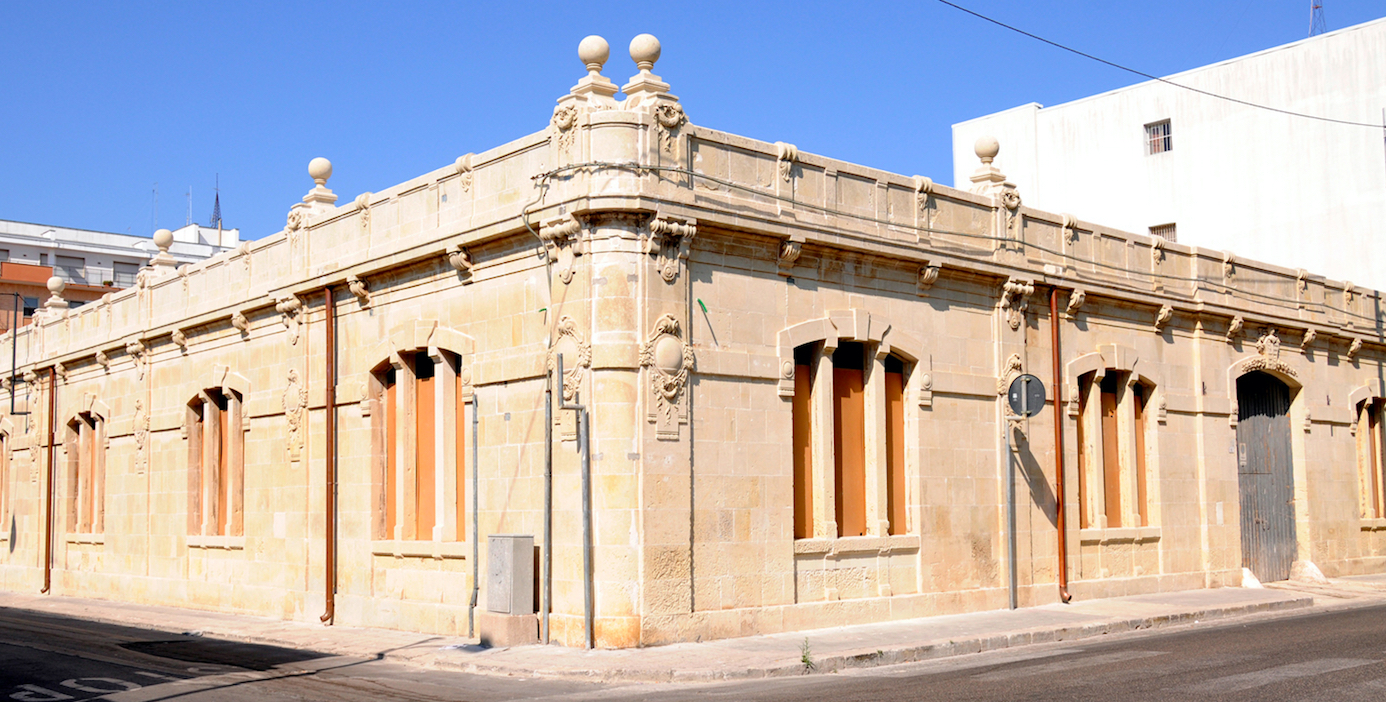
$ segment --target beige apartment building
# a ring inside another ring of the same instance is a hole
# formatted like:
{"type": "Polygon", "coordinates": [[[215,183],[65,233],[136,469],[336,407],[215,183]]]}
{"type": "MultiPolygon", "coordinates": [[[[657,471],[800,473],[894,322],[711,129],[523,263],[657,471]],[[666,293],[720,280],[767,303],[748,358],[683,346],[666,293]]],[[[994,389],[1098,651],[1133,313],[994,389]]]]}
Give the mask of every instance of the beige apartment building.
{"type": "Polygon", "coordinates": [[[980,164],[965,191],[701,127],[653,70],[660,45],[645,34],[631,43],[638,73],[620,89],[601,73],[609,49],[595,36],[579,48],[588,72],[557,104],[545,129],[390,187],[341,199],[327,187],[333,166],[315,159],[312,190],[289,209],[284,230],[189,266],[159,256],[133,287],[67,310],[59,286],[36,322],[0,339],[0,367],[16,347],[19,377],[0,386],[0,588],[457,635],[473,626],[490,640],[626,647],[905,618],[1146,592],[1230,586],[1318,570],[1329,575],[1380,571],[1386,563],[1381,294],[1346,283],[1033,209],[992,163],[998,144],[979,139],[980,164]],[[1007,390],[1024,373],[1045,384],[1047,402],[1033,418],[1011,419],[1007,390]],[[494,535],[533,535],[533,564],[526,541],[491,563],[494,535]]]}

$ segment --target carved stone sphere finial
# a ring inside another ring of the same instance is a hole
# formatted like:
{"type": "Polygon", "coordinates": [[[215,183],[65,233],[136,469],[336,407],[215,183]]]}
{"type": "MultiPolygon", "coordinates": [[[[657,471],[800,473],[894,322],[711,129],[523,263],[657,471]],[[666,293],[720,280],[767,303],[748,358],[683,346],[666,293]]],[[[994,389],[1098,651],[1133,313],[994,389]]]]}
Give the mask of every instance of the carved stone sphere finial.
{"type": "Polygon", "coordinates": [[[578,56],[589,72],[593,74],[598,74],[609,57],[609,44],[603,37],[596,35],[589,35],[580,42],[578,49],[578,56]]]}
{"type": "Polygon", "coordinates": [[[63,279],[57,276],[51,276],[47,282],[47,288],[53,296],[60,296],[65,291],[66,283],[63,279]]]}
{"type": "Polygon", "coordinates": [[[661,44],[655,36],[647,33],[643,33],[635,37],[631,42],[629,48],[630,55],[640,71],[645,72],[652,70],[655,63],[659,60],[661,53],[661,44]]]}
{"type": "Polygon", "coordinates": [[[331,162],[327,158],[318,157],[311,160],[308,169],[309,175],[314,180],[317,185],[321,186],[325,185],[326,181],[332,176],[333,170],[331,162]]]}
{"type": "Polygon", "coordinates": [[[173,242],[173,234],[167,229],[158,229],[153,236],[153,240],[155,244],[161,252],[167,252],[170,248],[173,242]]]}
{"type": "Polygon", "coordinates": [[[990,165],[999,152],[999,141],[993,136],[984,136],[977,139],[974,146],[975,153],[980,159],[983,164],[990,165]]]}

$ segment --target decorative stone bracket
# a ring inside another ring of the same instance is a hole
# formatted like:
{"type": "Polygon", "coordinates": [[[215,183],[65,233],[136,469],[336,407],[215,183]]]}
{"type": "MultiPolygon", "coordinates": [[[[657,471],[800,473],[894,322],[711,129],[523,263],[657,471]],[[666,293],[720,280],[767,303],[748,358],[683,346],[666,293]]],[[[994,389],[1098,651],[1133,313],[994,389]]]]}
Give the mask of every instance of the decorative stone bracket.
{"type": "Polygon", "coordinates": [[[295,346],[300,337],[301,321],[301,316],[303,305],[302,301],[295,295],[288,295],[279,298],[276,302],[275,310],[282,316],[282,321],[288,332],[290,344],[295,346]]]}
{"type": "Polygon", "coordinates": [[[662,102],[653,110],[661,149],[666,153],[673,155],[677,153],[675,148],[680,128],[688,121],[683,109],[678,103],[662,102]]]}
{"type": "Polygon", "coordinates": [[[781,243],[777,258],[778,273],[783,276],[790,276],[797,261],[802,254],[803,246],[803,240],[790,239],[781,243]]]}
{"type": "Polygon", "coordinates": [[[371,302],[371,295],[368,287],[365,281],[360,277],[353,275],[348,278],[347,283],[349,292],[357,298],[359,306],[363,308],[368,307],[371,302]]]}
{"type": "Polygon", "coordinates": [[[177,345],[182,353],[186,353],[188,349],[189,343],[186,333],[183,329],[175,329],[171,334],[171,341],[176,345],[177,345]]]}
{"type": "Polygon", "coordinates": [[[463,284],[469,284],[473,282],[474,260],[470,251],[458,245],[453,245],[447,250],[446,254],[450,266],[457,271],[463,284]]]}
{"type": "Polygon", "coordinates": [[[230,320],[231,326],[239,331],[243,338],[248,338],[250,332],[249,321],[244,312],[238,310],[231,315],[230,320]]]}
{"type": "Polygon", "coordinates": [[[680,425],[688,422],[686,388],[695,360],[693,348],[683,338],[679,322],[671,314],[664,314],[655,323],[654,327],[640,351],[640,362],[648,375],[650,395],[648,420],[656,425],[656,439],[677,441],[680,437],[680,425]]]}
{"type": "Polygon", "coordinates": [[[1244,329],[1244,320],[1242,316],[1238,315],[1233,318],[1229,324],[1226,339],[1228,343],[1234,343],[1239,339],[1244,329]]]}
{"type": "Polygon", "coordinates": [[[775,142],[777,157],[777,171],[781,180],[787,183],[791,181],[792,176],[793,166],[798,160],[798,151],[795,145],[783,142],[775,142]]]}
{"type": "Polygon", "coordinates": [[[137,372],[137,378],[142,381],[145,375],[145,367],[147,364],[147,349],[143,343],[139,340],[135,340],[127,343],[125,349],[127,355],[131,357],[137,372]]]}
{"type": "Polygon", "coordinates": [[[570,284],[573,278],[575,258],[583,253],[580,235],[584,226],[571,212],[563,217],[556,219],[541,227],[539,234],[545,245],[547,254],[553,262],[560,280],[565,284],[570,284]]]}
{"type": "Polygon", "coordinates": [[[682,220],[657,215],[648,222],[649,238],[645,240],[645,252],[656,259],[656,267],[662,279],[667,282],[672,282],[676,279],[682,262],[689,258],[692,238],[696,235],[697,223],[694,219],[682,220]]]}
{"type": "Polygon", "coordinates": [[[1071,319],[1075,317],[1086,302],[1086,291],[1080,288],[1075,288],[1070,294],[1066,305],[1065,314],[1071,319]]]}
{"type": "Polygon", "coordinates": [[[1028,307],[1028,296],[1034,293],[1033,281],[1022,281],[1014,279],[1008,279],[1003,286],[1000,306],[1006,313],[1007,322],[1012,330],[1018,330],[1028,307]]]}
{"type": "Polygon", "coordinates": [[[1174,310],[1170,304],[1164,304],[1157,313],[1154,323],[1154,330],[1158,333],[1162,332],[1172,319],[1174,310]]]}
{"type": "Polygon", "coordinates": [[[474,154],[468,153],[458,158],[455,162],[454,167],[459,176],[459,185],[463,193],[470,192],[473,182],[473,174],[474,166],[473,164],[474,154]]]}
{"type": "Polygon", "coordinates": [[[941,273],[941,264],[927,264],[920,268],[917,283],[917,289],[919,294],[923,295],[927,293],[937,281],[941,273]]]}

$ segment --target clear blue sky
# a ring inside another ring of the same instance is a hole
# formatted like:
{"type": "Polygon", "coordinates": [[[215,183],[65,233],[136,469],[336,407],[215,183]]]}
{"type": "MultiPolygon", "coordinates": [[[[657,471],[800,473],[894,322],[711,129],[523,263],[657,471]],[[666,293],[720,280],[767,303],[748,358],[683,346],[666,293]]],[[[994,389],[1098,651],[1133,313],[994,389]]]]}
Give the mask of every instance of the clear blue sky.
{"type": "MultiPolygon", "coordinates": [[[[656,68],[698,124],[896,172],[951,182],[951,124],[1029,102],[1051,105],[1137,82],[1141,79],[1000,29],[932,0],[886,3],[812,2],[394,3],[182,2],[8,2],[0,12],[0,218],[147,235],[153,231],[153,187],[159,185],[158,226],[176,228],[187,221],[187,190],[191,185],[193,221],[208,222],[218,172],[225,226],[241,228],[243,238],[259,238],[280,230],[288,208],[311,187],[305,166],[315,155],[332,159],[336,172],[330,184],[344,202],[546,127],[555,100],[583,75],[575,47],[587,34],[601,34],[613,45],[605,75],[621,85],[636,71],[625,50],[632,36],[647,31],[661,38],[664,55],[656,68]]],[[[1309,0],[1169,0],[1159,3],[1100,0],[959,0],[959,4],[1075,48],[1155,75],[1165,75],[1301,39],[1309,30],[1309,0]]],[[[1329,31],[1386,16],[1383,0],[1324,0],[1329,31]]]]}

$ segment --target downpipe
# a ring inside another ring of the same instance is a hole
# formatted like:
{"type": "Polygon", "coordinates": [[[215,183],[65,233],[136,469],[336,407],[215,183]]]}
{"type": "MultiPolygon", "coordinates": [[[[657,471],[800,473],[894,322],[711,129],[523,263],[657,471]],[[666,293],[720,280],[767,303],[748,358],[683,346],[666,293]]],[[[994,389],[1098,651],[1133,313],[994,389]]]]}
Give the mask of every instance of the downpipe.
{"type": "Polygon", "coordinates": [[[1065,510],[1065,459],[1064,436],[1060,398],[1062,388],[1060,336],[1058,310],[1058,300],[1059,288],[1055,287],[1051,289],[1050,302],[1051,344],[1053,367],[1052,372],[1053,404],[1053,422],[1055,434],[1056,479],[1056,505],[1058,589],[1061,602],[1069,603],[1072,598],[1068,588],[1067,553],[1067,536],[1065,510]]]}
{"type": "Polygon", "coordinates": [[[45,527],[43,583],[41,594],[48,594],[51,590],[51,581],[53,557],[54,523],[54,482],[56,473],[55,469],[56,405],[56,369],[50,366],[49,374],[48,423],[47,477],[45,489],[45,527]]]}
{"type": "Polygon", "coordinates": [[[328,286],[324,291],[326,348],[325,371],[326,495],[325,534],[325,612],[320,618],[321,622],[330,625],[335,621],[335,597],[337,566],[337,474],[336,359],[337,351],[335,305],[332,289],[328,286]]]}

